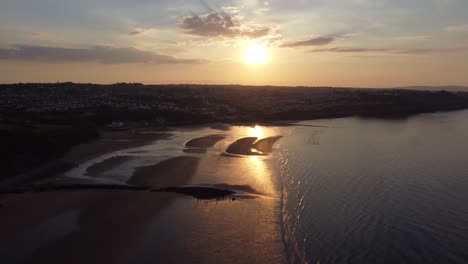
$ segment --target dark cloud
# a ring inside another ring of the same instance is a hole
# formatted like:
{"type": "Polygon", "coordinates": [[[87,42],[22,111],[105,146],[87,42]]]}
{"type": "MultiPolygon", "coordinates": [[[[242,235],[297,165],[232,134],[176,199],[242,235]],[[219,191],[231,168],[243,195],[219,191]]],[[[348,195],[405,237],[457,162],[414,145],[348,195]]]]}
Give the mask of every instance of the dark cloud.
{"type": "Polygon", "coordinates": [[[313,46],[321,46],[329,44],[335,41],[338,37],[334,36],[322,36],[324,37],[320,37],[309,39],[309,40],[294,42],[281,45],[281,47],[292,48],[296,47],[313,46]]]}
{"type": "Polygon", "coordinates": [[[88,48],[72,48],[52,47],[23,45],[16,45],[11,48],[4,49],[0,49],[0,60],[15,60],[30,61],[53,62],[97,62],[107,64],[142,63],[167,64],[197,64],[205,62],[204,60],[188,59],[180,59],[167,55],[163,55],[149,51],[145,51],[133,48],[120,48],[105,46],[99,46],[88,48]]]}
{"type": "Polygon", "coordinates": [[[391,52],[395,51],[391,49],[371,48],[347,48],[333,47],[335,48],[331,48],[319,49],[312,50],[309,52],[327,52],[346,53],[356,53],[371,52],[375,53],[376,52],[391,52]]]}
{"type": "Polygon", "coordinates": [[[131,31],[126,34],[132,36],[138,35],[143,33],[144,31],[136,29],[136,30],[131,31]]]}
{"type": "Polygon", "coordinates": [[[238,21],[229,15],[222,15],[212,11],[206,14],[182,17],[177,26],[189,34],[206,37],[226,37],[233,38],[237,37],[258,38],[267,36],[272,33],[272,29],[267,27],[262,27],[241,25],[238,21]]]}
{"type": "Polygon", "coordinates": [[[344,47],[334,47],[332,48],[328,48],[311,50],[310,52],[318,53],[323,52],[346,53],[367,53],[390,54],[405,54],[410,55],[425,54],[442,53],[446,53],[464,51],[468,50],[468,47],[441,48],[416,49],[402,49],[380,48],[358,48],[352,47],[354,48],[344,47]]]}

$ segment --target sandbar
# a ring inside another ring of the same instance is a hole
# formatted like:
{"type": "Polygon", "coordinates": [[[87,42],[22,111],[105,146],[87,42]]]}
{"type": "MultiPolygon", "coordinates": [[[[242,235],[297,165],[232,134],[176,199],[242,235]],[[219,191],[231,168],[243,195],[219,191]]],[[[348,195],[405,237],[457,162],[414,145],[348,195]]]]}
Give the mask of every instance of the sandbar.
{"type": "Polygon", "coordinates": [[[160,188],[167,187],[184,186],[195,173],[198,167],[199,161],[199,157],[187,156],[178,156],[153,165],[140,167],[136,169],[132,177],[127,182],[128,184],[141,185],[147,185],[160,188]]]}
{"type": "Polygon", "coordinates": [[[208,148],[212,147],[218,142],[226,138],[224,135],[216,134],[212,135],[210,135],[193,139],[189,141],[185,144],[186,147],[197,148],[208,148]]]}
{"type": "Polygon", "coordinates": [[[273,146],[275,142],[281,138],[281,136],[275,136],[273,137],[268,137],[263,139],[259,139],[259,141],[257,137],[247,137],[239,139],[228,146],[226,150],[226,156],[231,156],[228,154],[241,155],[256,155],[258,156],[267,155],[273,151],[273,146]]]}

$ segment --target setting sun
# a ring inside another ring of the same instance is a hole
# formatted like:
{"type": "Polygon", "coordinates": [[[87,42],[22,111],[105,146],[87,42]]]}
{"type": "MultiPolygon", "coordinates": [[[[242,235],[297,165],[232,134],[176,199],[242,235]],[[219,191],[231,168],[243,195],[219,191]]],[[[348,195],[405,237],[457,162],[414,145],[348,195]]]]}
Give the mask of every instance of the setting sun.
{"type": "Polygon", "coordinates": [[[267,59],[267,51],[266,47],[259,45],[254,45],[256,46],[251,46],[247,48],[244,54],[244,58],[247,63],[252,64],[259,64],[264,63],[267,59]]]}

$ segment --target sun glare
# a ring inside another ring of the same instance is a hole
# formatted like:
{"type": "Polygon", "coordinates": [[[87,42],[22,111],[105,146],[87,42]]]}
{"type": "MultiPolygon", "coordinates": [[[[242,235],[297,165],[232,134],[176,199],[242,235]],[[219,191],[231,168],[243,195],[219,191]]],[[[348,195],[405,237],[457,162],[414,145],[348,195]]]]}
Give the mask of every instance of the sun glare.
{"type": "Polygon", "coordinates": [[[252,64],[259,64],[264,63],[267,59],[267,51],[266,47],[259,45],[254,45],[256,46],[251,46],[247,48],[244,54],[244,58],[247,63],[252,64]]]}
{"type": "Polygon", "coordinates": [[[262,127],[261,127],[257,125],[253,126],[255,127],[250,127],[249,130],[249,136],[252,137],[262,138],[264,134],[263,131],[262,127]]]}

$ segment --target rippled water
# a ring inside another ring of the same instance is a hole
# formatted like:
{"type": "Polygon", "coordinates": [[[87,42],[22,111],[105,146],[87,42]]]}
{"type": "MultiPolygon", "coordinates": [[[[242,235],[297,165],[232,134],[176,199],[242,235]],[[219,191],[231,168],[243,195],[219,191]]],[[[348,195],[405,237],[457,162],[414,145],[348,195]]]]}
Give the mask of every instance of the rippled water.
{"type": "Polygon", "coordinates": [[[422,115],[405,120],[387,121],[355,118],[309,121],[302,124],[329,126],[324,128],[297,126],[277,144],[281,156],[279,166],[283,183],[283,216],[284,236],[292,262],[327,263],[468,263],[468,111],[422,115]]]}
{"type": "Polygon", "coordinates": [[[264,194],[261,198],[239,202],[198,206],[188,199],[179,199],[171,204],[148,230],[148,240],[139,255],[159,257],[165,255],[168,248],[183,249],[184,254],[174,255],[173,263],[188,259],[197,262],[210,262],[222,257],[224,262],[238,263],[253,262],[261,263],[268,262],[276,263],[282,259],[281,232],[291,263],[468,263],[468,111],[421,115],[409,119],[388,121],[371,119],[351,118],[306,121],[296,126],[268,127],[256,127],[232,126],[228,132],[205,128],[189,128],[175,130],[172,137],[140,148],[125,150],[105,155],[71,170],[67,175],[73,177],[85,177],[86,167],[116,155],[131,156],[135,158],[100,176],[99,180],[125,182],[137,167],[150,165],[172,157],[189,155],[201,158],[197,172],[188,184],[192,185],[225,183],[250,186],[264,194]],[[276,152],[267,157],[230,158],[221,155],[230,144],[239,138],[253,136],[261,138],[278,135],[284,136],[275,146],[276,152]],[[192,138],[221,133],[227,137],[203,154],[183,154],[184,143],[192,138]],[[155,239],[159,241],[162,235],[183,237],[174,245],[161,248],[161,252],[154,250],[155,239]],[[193,241],[184,246],[180,241],[193,241]]]}

